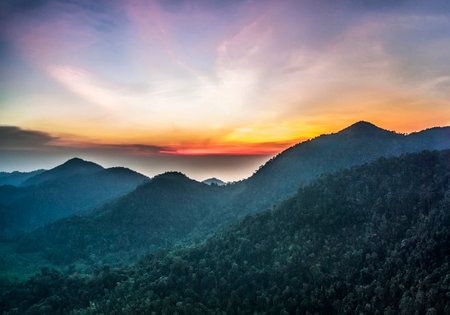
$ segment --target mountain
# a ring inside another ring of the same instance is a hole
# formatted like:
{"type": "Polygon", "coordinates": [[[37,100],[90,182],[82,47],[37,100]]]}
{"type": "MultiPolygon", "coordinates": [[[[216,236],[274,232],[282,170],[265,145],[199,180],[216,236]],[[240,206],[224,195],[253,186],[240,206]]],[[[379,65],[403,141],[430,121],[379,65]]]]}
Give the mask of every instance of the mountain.
{"type": "Polygon", "coordinates": [[[308,183],[319,175],[345,168],[370,162],[380,157],[397,156],[404,153],[419,152],[425,150],[441,150],[450,148],[450,127],[434,128],[408,135],[400,134],[382,129],[368,122],[360,121],[334,134],[322,135],[311,140],[300,143],[284,151],[263,165],[253,176],[230,187],[231,190],[242,191],[243,195],[249,196],[249,200],[242,200],[250,211],[258,211],[262,208],[268,208],[294,194],[300,186],[308,183]],[[265,197],[260,199],[255,203],[252,198],[256,194],[261,194],[265,197]]]}
{"type": "Polygon", "coordinates": [[[172,185],[165,185],[157,178],[135,190],[117,201],[106,204],[94,213],[65,219],[54,223],[26,236],[20,243],[20,251],[29,252],[37,249],[43,252],[50,261],[57,264],[67,264],[82,258],[86,265],[101,263],[118,264],[131,261],[133,257],[175,244],[193,243],[205,240],[217,231],[226,227],[247,215],[272,208],[283,200],[294,195],[297,190],[322,174],[373,161],[378,157],[399,155],[404,152],[421,150],[425,148],[431,149],[450,148],[450,128],[436,128],[409,135],[404,135],[385,130],[365,122],[359,122],[335,134],[325,135],[296,145],[281,153],[263,166],[250,179],[224,186],[210,186],[190,180],[176,172],[163,175],[162,179],[169,175],[178,179],[170,181],[172,185]],[[185,182],[190,182],[189,189],[185,182]]]}
{"type": "Polygon", "coordinates": [[[85,161],[79,158],[72,158],[64,163],[50,170],[41,173],[34,176],[23,182],[22,186],[28,186],[40,184],[45,182],[75,175],[81,175],[96,172],[103,170],[103,167],[95,163],[89,161],[85,161]]]}
{"type": "Polygon", "coordinates": [[[88,262],[88,265],[99,263],[115,264],[128,261],[153,249],[167,247],[176,241],[182,239],[191,232],[192,228],[205,217],[209,216],[216,207],[221,207],[220,192],[218,187],[206,185],[193,180],[178,172],[169,172],[154,177],[151,181],[140,186],[132,192],[110,203],[105,204],[94,212],[84,215],[73,216],[62,220],[57,221],[24,237],[21,247],[21,251],[31,251],[37,248],[44,251],[50,261],[65,264],[81,258],[88,262]]]}
{"type": "Polygon", "coordinates": [[[226,183],[222,181],[221,180],[214,177],[212,178],[207,179],[201,182],[208,185],[213,185],[222,186],[226,185],[226,183]]]}
{"type": "Polygon", "coordinates": [[[29,178],[21,187],[7,186],[0,186],[0,204],[4,206],[0,211],[0,234],[0,238],[12,238],[46,224],[54,220],[90,209],[99,205],[108,200],[116,198],[131,191],[149,178],[126,168],[115,168],[105,169],[97,164],[79,159],[71,159],[65,163],[50,170],[41,173],[29,178]]]}
{"type": "Polygon", "coordinates": [[[17,171],[11,172],[0,172],[0,186],[4,185],[8,185],[19,186],[25,181],[28,179],[45,171],[46,170],[39,169],[41,170],[37,170],[29,172],[21,172],[17,171]]]}
{"type": "Polygon", "coordinates": [[[292,197],[271,210],[249,216],[218,233],[202,245],[189,248],[177,248],[147,256],[135,265],[114,269],[105,266],[84,277],[73,273],[63,274],[55,270],[44,269],[31,280],[2,290],[0,307],[6,314],[23,313],[130,314],[277,314],[409,314],[447,314],[450,310],[448,302],[450,262],[450,150],[404,155],[398,158],[382,158],[372,163],[322,176],[302,188],[292,197]]]}

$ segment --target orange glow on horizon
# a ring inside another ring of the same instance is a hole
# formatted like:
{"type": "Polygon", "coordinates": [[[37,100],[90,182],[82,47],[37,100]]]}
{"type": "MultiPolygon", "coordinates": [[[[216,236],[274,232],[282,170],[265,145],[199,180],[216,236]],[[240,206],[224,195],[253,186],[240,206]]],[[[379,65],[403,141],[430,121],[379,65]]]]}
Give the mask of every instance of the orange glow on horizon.
{"type": "Polygon", "coordinates": [[[347,118],[348,112],[320,119],[307,118],[303,119],[293,119],[278,123],[266,123],[260,122],[232,129],[210,130],[142,130],[130,128],[105,128],[105,126],[90,126],[74,129],[70,126],[57,125],[53,124],[37,129],[56,137],[48,144],[54,146],[64,146],[85,149],[101,149],[121,151],[125,153],[144,156],[149,155],[191,156],[210,155],[274,155],[296,144],[323,134],[335,133],[360,120],[366,120],[381,128],[401,133],[410,133],[436,126],[445,126],[450,124],[443,115],[441,123],[436,123],[436,118],[434,114],[423,115],[420,122],[413,118],[418,114],[412,111],[403,115],[407,119],[403,121],[395,120],[396,115],[390,116],[383,115],[375,112],[364,117],[347,118]],[[54,134],[48,131],[57,129],[66,131],[54,134]]]}

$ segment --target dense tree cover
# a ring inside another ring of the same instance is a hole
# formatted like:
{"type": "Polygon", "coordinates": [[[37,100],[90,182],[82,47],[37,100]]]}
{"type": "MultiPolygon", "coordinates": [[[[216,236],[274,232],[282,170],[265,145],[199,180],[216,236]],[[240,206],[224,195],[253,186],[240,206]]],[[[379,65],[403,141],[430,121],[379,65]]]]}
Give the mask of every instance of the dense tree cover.
{"type": "Polygon", "coordinates": [[[175,244],[190,244],[205,240],[216,232],[248,214],[269,209],[282,200],[293,195],[300,186],[306,184],[321,174],[355,165],[359,165],[373,160],[380,156],[397,155],[403,152],[420,150],[424,148],[450,148],[450,128],[435,128],[407,136],[384,130],[365,122],[359,122],[335,134],[321,136],[312,140],[301,143],[285,151],[267,163],[249,179],[221,187],[212,188],[180,176],[162,181],[163,176],[139,188],[118,201],[107,204],[91,215],[73,217],[56,222],[26,236],[19,247],[20,251],[40,250],[54,264],[64,264],[82,261],[84,265],[109,264],[115,265],[131,261],[144,254],[175,244]]]}
{"type": "Polygon", "coordinates": [[[104,269],[84,278],[74,274],[68,275],[46,270],[28,282],[2,289],[0,308],[6,314],[32,314],[55,313],[92,314],[210,314],[304,314],[310,313],[405,314],[441,314],[450,312],[450,150],[405,155],[399,158],[380,159],[373,163],[321,177],[299,190],[297,194],[279,205],[276,209],[247,217],[212,237],[206,243],[196,247],[163,251],[147,256],[134,266],[117,269],[104,269]]]}
{"type": "Polygon", "coordinates": [[[125,168],[114,168],[106,169],[96,164],[78,159],[73,159],[49,171],[41,172],[30,178],[20,187],[8,185],[0,187],[0,234],[0,238],[11,238],[46,224],[56,219],[89,209],[111,199],[116,198],[131,191],[149,178],[125,168]]]}

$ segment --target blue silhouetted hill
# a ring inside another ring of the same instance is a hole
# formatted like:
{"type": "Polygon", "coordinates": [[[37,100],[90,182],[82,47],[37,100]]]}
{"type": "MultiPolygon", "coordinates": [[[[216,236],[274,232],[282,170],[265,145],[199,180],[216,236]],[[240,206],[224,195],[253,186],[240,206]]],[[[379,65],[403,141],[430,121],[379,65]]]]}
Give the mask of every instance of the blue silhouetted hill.
{"type": "Polygon", "coordinates": [[[0,210],[0,215],[3,219],[0,223],[0,238],[11,238],[32,230],[60,218],[88,210],[107,201],[118,197],[131,191],[148,179],[146,176],[125,168],[120,167],[105,169],[99,165],[94,163],[75,158],[70,160],[59,166],[29,178],[21,187],[7,186],[0,186],[0,203],[11,210],[0,210]]]}
{"type": "Polygon", "coordinates": [[[65,177],[76,175],[91,174],[89,173],[97,172],[104,169],[103,167],[95,163],[88,161],[83,160],[79,158],[72,158],[64,163],[50,170],[45,171],[30,178],[21,184],[24,186],[28,186],[35,185],[43,183],[47,181],[56,180],[65,177]]]}

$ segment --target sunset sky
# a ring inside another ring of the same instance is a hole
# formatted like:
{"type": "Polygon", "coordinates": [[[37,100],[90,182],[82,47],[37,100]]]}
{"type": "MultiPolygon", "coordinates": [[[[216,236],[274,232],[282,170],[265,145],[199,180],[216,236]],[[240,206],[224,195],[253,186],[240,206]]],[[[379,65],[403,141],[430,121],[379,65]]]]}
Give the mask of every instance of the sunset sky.
{"type": "Polygon", "coordinates": [[[411,132],[435,126],[450,126],[450,1],[372,1],[368,0],[246,1],[141,1],[99,0],[44,1],[11,0],[0,3],[0,171],[27,170],[52,167],[73,155],[92,160],[105,166],[124,165],[153,176],[166,170],[180,170],[197,179],[216,176],[226,180],[236,180],[248,176],[269,157],[296,143],[324,133],[335,132],[359,120],[366,120],[386,129],[402,132],[411,132]]]}

